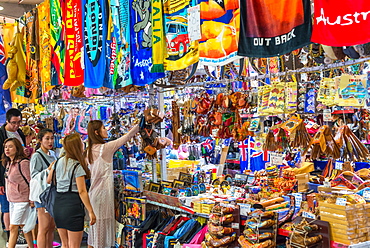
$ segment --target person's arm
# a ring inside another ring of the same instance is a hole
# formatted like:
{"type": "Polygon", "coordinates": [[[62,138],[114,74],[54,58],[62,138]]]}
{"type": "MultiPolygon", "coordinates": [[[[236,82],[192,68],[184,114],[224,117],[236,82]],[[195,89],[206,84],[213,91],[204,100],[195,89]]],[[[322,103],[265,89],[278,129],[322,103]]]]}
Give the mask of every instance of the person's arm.
{"type": "Polygon", "coordinates": [[[96,217],[95,215],[87,192],[85,180],[85,176],[81,176],[76,178],[76,181],[78,192],[83,203],[87,210],[89,214],[90,220],[90,225],[94,225],[96,221],[96,217]]]}
{"type": "MultiPolygon", "coordinates": [[[[27,160],[23,160],[21,163],[21,171],[24,176],[29,183],[31,179],[30,172],[30,162],[27,158],[27,160]]],[[[34,202],[32,201],[30,201],[30,206],[33,207],[34,207],[34,202]]]]}
{"type": "Polygon", "coordinates": [[[30,170],[31,178],[32,178],[39,173],[44,170],[43,166],[44,162],[40,154],[36,153],[35,152],[31,158],[30,163],[30,170]]]}
{"type": "Polygon", "coordinates": [[[104,150],[103,156],[105,159],[106,157],[108,162],[109,161],[108,159],[111,158],[116,151],[123,145],[126,143],[139,132],[139,126],[137,125],[135,125],[127,134],[115,140],[107,142],[104,146],[104,150]]]}
{"type": "Polygon", "coordinates": [[[47,183],[50,184],[52,180],[53,173],[54,169],[52,167],[48,175],[47,179],[47,183]]]}

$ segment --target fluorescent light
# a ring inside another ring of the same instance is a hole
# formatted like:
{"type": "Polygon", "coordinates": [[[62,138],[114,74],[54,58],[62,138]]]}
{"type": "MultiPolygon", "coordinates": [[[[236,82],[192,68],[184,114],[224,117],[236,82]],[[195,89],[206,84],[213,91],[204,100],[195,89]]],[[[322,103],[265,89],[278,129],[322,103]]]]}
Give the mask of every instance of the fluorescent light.
{"type": "Polygon", "coordinates": [[[0,11],[4,9],[4,7],[0,6],[0,11]]]}

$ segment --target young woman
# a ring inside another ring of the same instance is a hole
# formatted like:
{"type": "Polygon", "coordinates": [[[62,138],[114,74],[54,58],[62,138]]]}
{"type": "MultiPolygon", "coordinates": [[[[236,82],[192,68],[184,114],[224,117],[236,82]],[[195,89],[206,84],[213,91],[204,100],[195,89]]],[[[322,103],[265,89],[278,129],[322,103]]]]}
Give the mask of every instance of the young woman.
{"type": "MultiPolygon", "coordinates": [[[[49,129],[41,129],[38,134],[37,137],[39,149],[33,154],[30,163],[32,180],[35,180],[39,183],[41,190],[40,194],[47,186],[46,181],[48,172],[48,168],[52,162],[56,160],[56,154],[52,151],[54,143],[54,138],[53,131],[49,129]]],[[[38,214],[38,224],[37,247],[40,248],[53,248],[53,239],[55,227],[54,221],[50,214],[45,211],[45,207],[41,205],[42,204],[36,200],[35,204],[38,214]]],[[[31,192],[34,190],[31,183],[31,192]]]]}
{"type": "Polygon", "coordinates": [[[115,240],[115,228],[114,205],[110,203],[114,203],[113,166],[113,156],[116,151],[139,131],[139,126],[137,125],[132,128],[127,134],[120,138],[106,143],[105,140],[108,136],[107,131],[102,122],[98,120],[88,122],[88,145],[87,152],[91,173],[91,185],[89,191],[90,200],[96,215],[96,224],[89,229],[88,243],[89,247],[102,248],[110,247],[114,246],[115,240]]]}
{"type": "MultiPolygon", "coordinates": [[[[7,198],[10,204],[10,235],[8,247],[10,248],[14,248],[16,245],[19,227],[23,227],[29,215],[30,207],[34,207],[33,202],[29,202],[29,195],[30,191],[29,187],[30,175],[30,169],[29,165],[30,163],[25,154],[21,142],[16,138],[9,138],[4,141],[4,152],[2,156],[3,165],[5,169],[6,192],[7,198]]],[[[24,234],[29,247],[33,247],[32,237],[32,233],[30,232],[24,234]]]]}
{"type": "Polygon", "coordinates": [[[90,173],[84,154],[84,147],[79,134],[75,133],[64,137],[63,146],[65,150],[65,155],[56,161],[51,167],[52,167],[48,177],[48,183],[52,182],[54,172],[57,188],[57,192],[54,205],[54,216],[59,235],[61,239],[63,248],[79,248],[81,244],[84,225],[84,218],[85,214],[84,207],[85,206],[89,214],[91,226],[95,224],[96,218],[90,202],[85,183],[85,179],[90,178],[90,173]]]}

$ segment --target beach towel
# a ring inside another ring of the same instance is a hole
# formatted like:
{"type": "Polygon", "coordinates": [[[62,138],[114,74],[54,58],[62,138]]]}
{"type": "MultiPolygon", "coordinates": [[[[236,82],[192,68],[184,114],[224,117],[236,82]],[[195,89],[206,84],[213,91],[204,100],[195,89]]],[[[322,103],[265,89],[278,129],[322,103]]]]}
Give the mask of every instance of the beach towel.
{"type": "Polygon", "coordinates": [[[50,33],[50,6],[49,1],[43,1],[38,7],[39,35],[39,44],[40,60],[39,65],[40,75],[40,79],[42,90],[42,92],[46,92],[52,89],[51,80],[51,56],[50,33]]]}
{"type": "Polygon", "coordinates": [[[204,0],[200,2],[200,9],[201,27],[202,37],[199,43],[200,57],[200,63],[213,66],[218,65],[225,65],[237,59],[238,43],[240,21],[239,20],[240,17],[239,0],[204,0]]]}
{"type": "Polygon", "coordinates": [[[157,79],[164,77],[164,73],[151,73],[152,61],[152,42],[151,5],[151,0],[130,0],[130,15],[132,22],[130,25],[131,44],[133,44],[131,47],[131,70],[132,80],[134,85],[142,86],[153,83],[157,79]]]}
{"type": "Polygon", "coordinates": [[[120,32],[120,40],[117,41],[117,46],[118,50],[117,55],[117,64],[115,74],[114,73],[115,88],[118,89],[126,86],[132,84],[130,69],[131,54],[130,41],[130,19],[129,0],[119,0],[119,20],[120,24],[119,28],[120,32]]]}
{"type": "Polygon", "coordinates": [[[314,21],[312,37],[312,42],[337,47],[363,44],[370,41],[370,20],[369,16],[370,10],[370,1],[366,0],[358,0],[354,1],[350,0],[315,0],[314,9],[314,21]]]}
{"type": "Polygon", "coordinates": [[[105,77],[106,65],[106,48],[107,26],[107,19],[106,2],[102,0],[82,0],[83,10],[83,19],[84,41],[84,51],[85,87],[92,88],[99,88],[103,86],[103,82],[105,77]]]}
{"type": "Polygon", "coordinates": [[[4,41],[4,45],[6,57],[8,57],[8,52],[10,48],[10,43],[14,37],[16,30],[16,24],[14,23],[5,23],[2,28],[3,39],[4,41]]]}
{"type": "Polygon", "coordinates": [[[81,17],[82,17],[81,0],[67,0],[67,3],[64,4],[64,17],[63,15],[65,26],[65,62],[64,85],[69,86],[78,86],[84,83],[84,73],[81,62],[83,42],[82,41],[82,22],[81,17]]]}
{"type": "Polygon", "coordinates": [[[272,57],[288,53],[309,44],[310,42],[312,30],[310,0],[241,0],[240,5],[241,16],[240,21],[240,29],[238,55],[252,57],[272,57]]]}
{"type": "Polygon", "coordinates": [[[163,10],[162,9],[162,1],[154,0],[152,0],[152,21],[151,19],[153,26],[152,36],[153,52],[153,65],[151,69],[151,72],[155,73],[156,72],[164,72],[164,60],[166,56],[166,42],[164,32],[163,10]]]}
{"type": "Polygon", "coordinates": [[[64,82],[63,74],[64,62],[64,50],[65,48],[62,33],[62,10],[61,3],[57,0],[50,0],[50,31],[51,37],[50,35],[51,54],[52,58],[51,59],[51,85],[58,85],[64,82]]]}
{"type": "Polygon", "coordinates": [[[106,73],[104,82],[103,86],[111,89],[115,89],[115,83],[114,76],[116,72],[117,68],[117,54],[118,48],[117,44],[120,39],[119,28],[120,23],[119,20],[119,4],[118,0],[109,0],[109,8],[108,31],[106,44],[107,52],[107,62],[106,64],[107,68],[105,72],[106,73]]]}

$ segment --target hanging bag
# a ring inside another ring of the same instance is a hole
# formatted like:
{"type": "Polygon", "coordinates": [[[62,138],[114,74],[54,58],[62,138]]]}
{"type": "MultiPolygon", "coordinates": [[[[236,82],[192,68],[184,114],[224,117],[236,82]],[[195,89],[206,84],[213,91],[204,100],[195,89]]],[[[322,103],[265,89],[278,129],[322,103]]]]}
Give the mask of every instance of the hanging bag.
{"type": "Polygon", "coordinates": [[[60,158],[56,161],[55,166],[55,167],[53,171],[52,180],[50,186],[49,186],[41,193],[40,198],[39,196],[42,205],[45,206],[46,211],[53,217],[53,209],[56,193],[56,189],[57,189],[56,185],[57,185],[55,172],[56,174],[56,169],[58,162],[60,158]]]}

